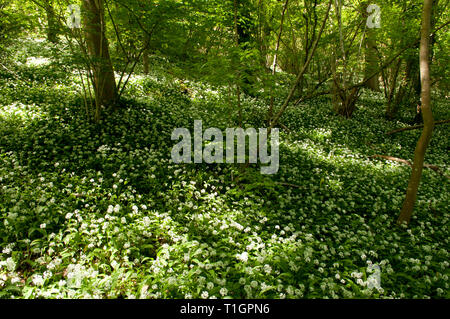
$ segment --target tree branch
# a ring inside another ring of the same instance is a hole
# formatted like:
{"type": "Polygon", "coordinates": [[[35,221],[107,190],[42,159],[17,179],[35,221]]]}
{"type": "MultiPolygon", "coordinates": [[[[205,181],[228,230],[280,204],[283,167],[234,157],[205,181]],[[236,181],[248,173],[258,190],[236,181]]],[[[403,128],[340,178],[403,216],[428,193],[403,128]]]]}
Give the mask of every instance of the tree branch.
{"type": "Polygon", "coordinates": [[[298,75],[296,80],[290,91],[288,96],[279,111],[271,122],[271,124],[269,127],[269,133],[277,124],[290,102],[293,97],[295,92],[305,73],[313,57],[325,26],[328,19],[329,13],[331,8],[332,0],[329,0],[328,7],[324,18],[318,35],[313,45],[312,49],[308,58],[302,69],[298,75]]]}
{"type": "MultiPolygon", "coordinates": [[[[395,157],[383,155],[373,155],[369,157],[370,159],[377,158],[381,158],[386,160],[393,161],[407,165],[412,168],[414,166],[413,165],[410,161],[403,159],[395,157]]],[[[435,165],[425,164],[424,163],[423,167],[431,169],[434,171],[447,178],[450,179],[450,177],[445,175],[438,166],[435,165]]]]}
{"type": "MultiPolygon", "coordinates": [[[[391,135],[397,133],[405,131],[413,130],[417,129],[422,128],[424,127],[423,123],[422,125],[417,125],[404,128],[395,129],[395,130],[385,133],[388,135],[391,135]]],[[[450,123],[450,119],[445,120],[439,121],[438,121],[434,123],[434,125],[438,125],[443,124],[450,123]]]]}

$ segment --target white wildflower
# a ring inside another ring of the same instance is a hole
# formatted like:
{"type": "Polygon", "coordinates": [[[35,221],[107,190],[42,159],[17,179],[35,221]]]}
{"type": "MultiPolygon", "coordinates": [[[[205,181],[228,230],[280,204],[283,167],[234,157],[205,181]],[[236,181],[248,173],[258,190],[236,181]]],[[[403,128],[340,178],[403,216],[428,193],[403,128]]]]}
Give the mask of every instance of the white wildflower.
{"type": "Polygon", "coordinates": [[[243,254],[238,254],[237,253],[236,258],[239,260],[245,263],[246,261],[247,263],[248,257],[248,253],[246,252],[241,253],[243,254]]]}
{"type": "Polygon", "coordinates": [[[219,291],[222,296],[226,296],[228,292],[227,288],[221,288],[220,291],[219,291]]]}
{"type": "Polygon", "coordinates": [[[201,296],[203,299],[207,299],[209,297],[209,293],[207,291],[203,291],[201,295],[201,296]]]}
{"type": "Polygon", "coordinates": [[[8,271],[13,272],[16,268],[16,264],[14,260],[12,260],[14,259],[10,257],[8,258],[7,258],[6,262],[6,266],[8,270],[8,271]]]}

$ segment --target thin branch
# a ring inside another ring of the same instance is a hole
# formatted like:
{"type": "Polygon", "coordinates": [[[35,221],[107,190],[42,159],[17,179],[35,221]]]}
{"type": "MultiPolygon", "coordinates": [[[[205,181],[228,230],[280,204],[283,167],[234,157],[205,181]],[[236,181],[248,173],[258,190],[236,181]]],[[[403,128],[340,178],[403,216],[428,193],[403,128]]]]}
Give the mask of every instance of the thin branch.
{"type": "Polygon", "coordinates": [[[288,96],[283,104],[281,108],[271,123],[269,127],[269,133],[273,129],[278,122],[284,112],[289,104],[294,95],[295,91],[297,87],[301,81],[307,68],[311,61],[317,48],[318,43],[320,39],[328,19],[329,13],[331,8],[332,0],[329,0],[328,7],[319,32],[318,36],[315,41],[309,56],[307,60],[302,69],[298,75],[296,80],[290,91],[288,96]]]}
{"type": "MultiPolygon", "coordinates": [[[[417,125],[404,128],[395,129],[395,130],[385,133],[388,135],[391,135],[397,133],[405,131],[413,130],[422,128],[424,127],[423,123],[422,125],[417,125]]],[[[448,120],[437,121],[433,124],[436,125],[434,126],[448,123],[450,123],[450,119],[446,119],[448,120]]]]}
{"type": "MultiPolygon", "coordinates": [[[[416,45],[420,42],[420,38],[417,38],[415,41],[401,50],[387,61],[377,70],[373,72],[367,77],[359,83],[352,86],[349,89],[356,87],[361,87],[365,85],[371,78],[375,76],[388,66],[407,50],[416,45]]],[[[450,24],[450,20],[439,27],[435,29],[436,30],[432,33],[432,37],[434,35],[440,30],[450,24]]]]}
{"type": "Polygon", "coordinates": [[[121,40],[120,33],[115,22],[115,21],[112,16],[111,12],[109,8],[108,1],[105,1],[106,9],[107,7],[108,14],[112,23],[119,45],[121,48],[124,54],[127,59],[127,62],[130,62],[130,60],[127,52],[123,45],[122,41],[121,40]]]}
{"type": "MultiPolygon", "coordinates": [[[[284,5],[281,17],[280,27],[278,35],[277,40],[272,67],[272,76],[275,76],[277,64],[279,47],[280,47],[280,42],[283,30],[283,26],[286,12],[289,4],[289,0],[286,0],[285,4],[284,5]]],[[[270,127],[273,114],[274,97],[273,95],[272,88],[271,86],[270,100],[270,104],[267,117],[268,119],[268,124],[270,127]]]]}
{"type": "MultiPolygon", "coordinates": [[[[406,165],[407,165],[412,168],[414,166],[413,165],[410,161],[403,159],[395,157],[382,155],[374,155],[369,157],[370,159],[377,158],[381,158],[386,160],[393,161],[406,165]]],[[[427,164],[423,164],[423,167],[430,169],[449,179],[450,179],[450,177],[445,175],[438,166],[434,165],[427,164]]]]}

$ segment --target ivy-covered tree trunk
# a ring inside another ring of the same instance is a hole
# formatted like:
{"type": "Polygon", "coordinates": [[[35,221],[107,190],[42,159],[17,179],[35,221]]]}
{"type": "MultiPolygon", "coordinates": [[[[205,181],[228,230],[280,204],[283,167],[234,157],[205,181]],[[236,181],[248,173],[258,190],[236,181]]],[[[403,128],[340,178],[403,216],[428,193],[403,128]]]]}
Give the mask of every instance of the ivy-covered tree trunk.
{"type": "Polygon", "coordinates": [[[96,111],[95,118],[99,120],[102,106],[112,106],[118,101],[118,90],[115,81],[113,68],[109,52],[108,43],[105,33],[106,25],[104,19],[104,7],[103,0],[83,0],[84,27],[86,40],[91,63],[91,67],[93,75],[93,81],[96,103],[96,111]]]}
{"type": "Polygon", "coordinates": [[[408,224],[411,218],[416,200],[418,188],[420,183],[423,167],[425,153],[431,139],[434,126],[434,121],[431,106],[430,60],[429,59],[430,53],[430,42],[431,16],[433,0],[424,0],[424,5],[422,15],[421,42],[420,43],[420,68],[422,113],[424,122],[424,128],[416,147],[412,172],[409,182],[406,195],[398,222],[400,224],[404,223],[408,224]]]}

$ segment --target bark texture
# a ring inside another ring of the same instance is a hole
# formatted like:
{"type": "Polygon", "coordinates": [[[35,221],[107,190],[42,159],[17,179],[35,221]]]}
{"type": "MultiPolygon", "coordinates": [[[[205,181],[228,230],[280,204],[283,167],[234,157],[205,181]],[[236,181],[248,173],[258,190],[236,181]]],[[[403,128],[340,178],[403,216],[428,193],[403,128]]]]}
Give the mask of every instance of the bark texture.
{"type": "Polygon", "coordinates": [[[118,90],[115,82],[114,73],[109,51],[108,42],[105,33],[106,26],[104,18],[104,9],[103,0],[83,0],[83,20],[86,41],[90,58],[91,69],[93,74],[93,81],[96,103],[96,119],[99,120],[101,107],[115,105],[118,99],[118,90]]]}
{"type": "Polygon", "coordinates": [[[58,42],[58,29],[57,20],[53,6],[53,2],[52,0],[45,3],[44,2],[47,20],[47,28],[46,30],[47,34],[47,38],[49,42],[56,43],[58,42]]]}
{"type": "Polygon", "coordinates": [[[421,38],[420,45],[420,71],[421,89],[422,111],[424,125],[422,133],[415,150],[414,159],[411,176],[408,185],[406,195],[398,221],[399,225],[404,223],[409,224],[417,197],[417,193],[421,178],[426,150],[430,142],[434,126],[433,116],[431,107],[430,60],[430,52],[431,15],[433,4],[433,0],[424,0],[422,16],[421,38]]]}

